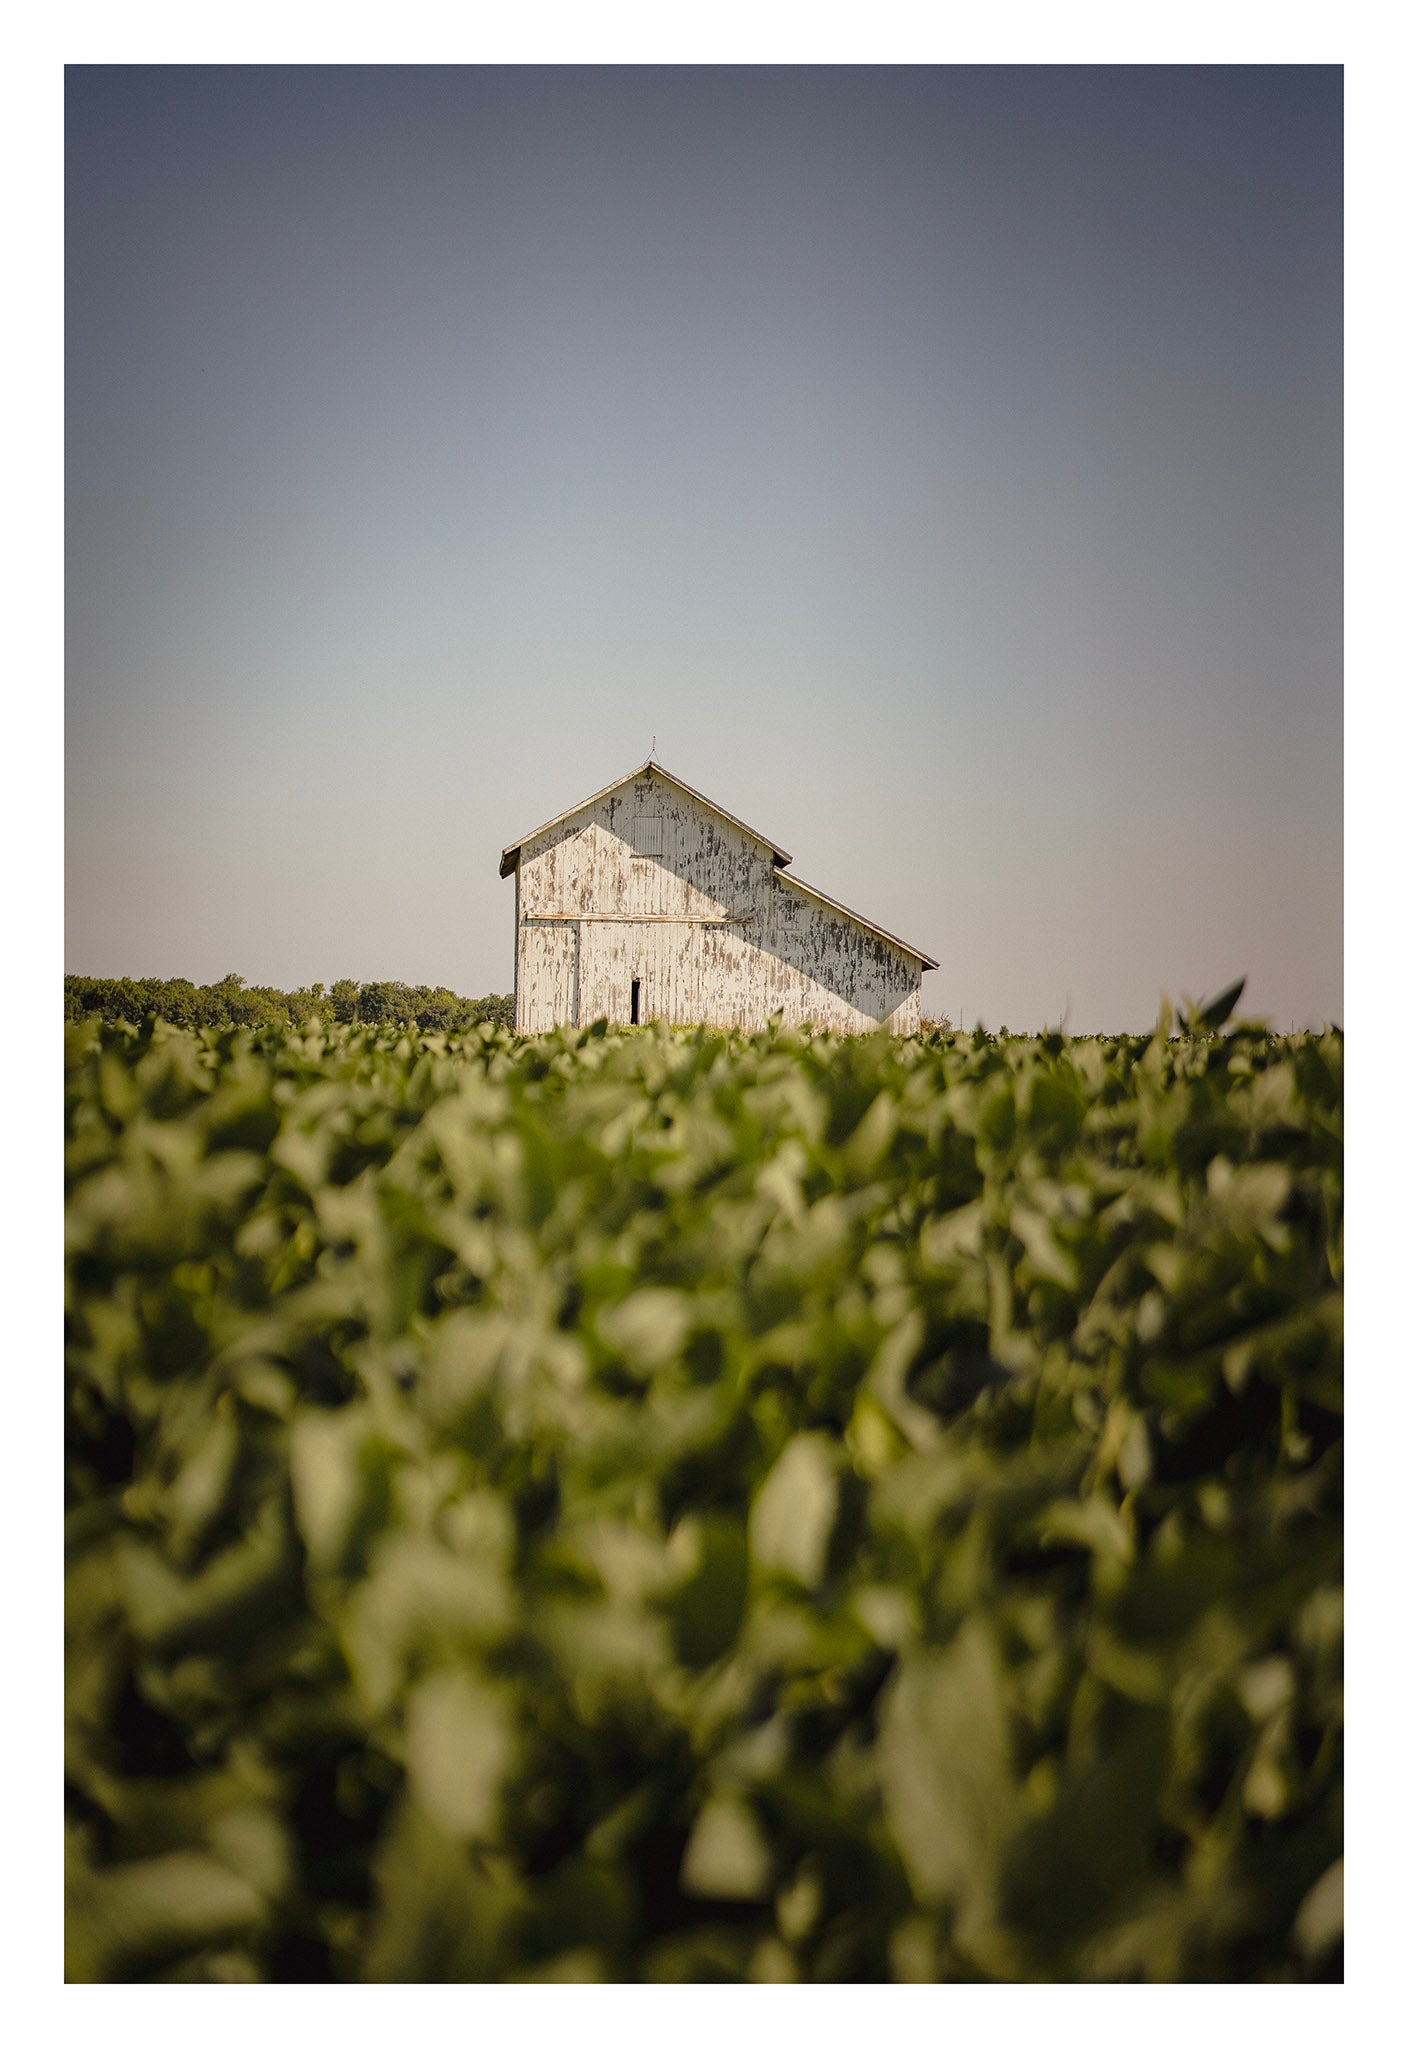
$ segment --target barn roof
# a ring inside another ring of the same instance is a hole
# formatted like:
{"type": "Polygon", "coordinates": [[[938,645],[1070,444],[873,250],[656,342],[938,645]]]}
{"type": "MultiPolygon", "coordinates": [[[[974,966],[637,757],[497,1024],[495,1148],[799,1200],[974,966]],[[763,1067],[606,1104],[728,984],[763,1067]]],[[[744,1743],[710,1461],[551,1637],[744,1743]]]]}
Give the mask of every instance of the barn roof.
{"type": "Polygon", "coordinates": [[[643,774],[655,776],[679,789],[768,848],[772,853],[776,867],[786,867],[792,856],[764,834],[753,828],[652,759],[631,770],[591,796],[587,797],[504,849],[499,871],[502,878],[514,871],[523,845],[573,816],[643,774]]]}
{"type": "Polygon", "coordinates": [[[909,942],[903,940],[793,874],[780,874],[779,881],[826,905],[920,961],[923,967],[934,970],[940,963],[909,942]]]}

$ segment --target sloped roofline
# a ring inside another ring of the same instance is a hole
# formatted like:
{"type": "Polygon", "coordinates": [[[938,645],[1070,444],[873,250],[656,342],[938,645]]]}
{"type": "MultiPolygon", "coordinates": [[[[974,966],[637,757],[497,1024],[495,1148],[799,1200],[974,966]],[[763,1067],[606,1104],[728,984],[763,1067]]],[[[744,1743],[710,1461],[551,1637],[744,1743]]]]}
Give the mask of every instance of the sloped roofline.
{"type": "Polygon", "coordinates": [[[502,852],[499,874],[504,878],[516,868],[522,847],[643,774],[654,775],[673,785],[769,849],[778,868],[787,867],[792,856],[765,835],[753,828],[652,759],[647,761],[508,846],[502,852]]]}
{"type": "Polygon", "coordinates": [[[819,901],[875,934],[905,953],[918,960],[924,969],[937,969],[940,963],[909,942],[903,940],[793,874],[780,874],[778,880],[819,901]]]}

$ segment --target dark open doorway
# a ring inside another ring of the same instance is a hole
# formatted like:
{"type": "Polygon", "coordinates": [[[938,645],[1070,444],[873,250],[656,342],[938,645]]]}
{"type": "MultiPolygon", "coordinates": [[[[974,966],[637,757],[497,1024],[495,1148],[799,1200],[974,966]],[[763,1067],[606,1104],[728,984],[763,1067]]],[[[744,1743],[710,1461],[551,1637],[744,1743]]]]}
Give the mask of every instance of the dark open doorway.
{"type": "Polygon", "coordinates": [[[633,977],[631,986],[630,1022],[634,1025],[640,1022],[640,980],[633,977]]]}

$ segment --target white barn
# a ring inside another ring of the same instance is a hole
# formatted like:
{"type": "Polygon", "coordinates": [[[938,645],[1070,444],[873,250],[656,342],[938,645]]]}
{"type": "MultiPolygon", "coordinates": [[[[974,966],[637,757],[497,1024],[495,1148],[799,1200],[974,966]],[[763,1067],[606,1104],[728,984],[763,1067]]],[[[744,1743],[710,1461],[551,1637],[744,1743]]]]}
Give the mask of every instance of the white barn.
{"type": "Polygon", "coordinates": [[[789,874],[789,853],[651,760],[503,850],[499,875],[515,877],[515,1023],[522,1034],[605,1019],[613,1023],[664,1021],[757,1030],[779,1010],[788,1024],[847,1030],[911,1031],[919,1026],[921,976],[938,961],[789,874]]]}

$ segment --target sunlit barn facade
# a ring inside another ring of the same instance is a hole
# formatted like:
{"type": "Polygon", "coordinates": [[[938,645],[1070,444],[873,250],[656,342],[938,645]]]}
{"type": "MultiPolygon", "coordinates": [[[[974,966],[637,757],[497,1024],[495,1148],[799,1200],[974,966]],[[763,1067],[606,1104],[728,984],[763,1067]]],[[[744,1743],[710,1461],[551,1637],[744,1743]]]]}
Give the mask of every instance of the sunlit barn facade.
{"type": "Polygon", "coordinates": [[[919,1028],[921,978],[937,961],[789,874],[790,854],[651,760],[504,850],[499,872],[516,880],[515,1017],[518,1031],[532,1033],[604,1018],[613,1023],[664,1021],[756,1030],[777,1012],[790,1024],[814,1028],[906,1032],[919,1028]]]}

